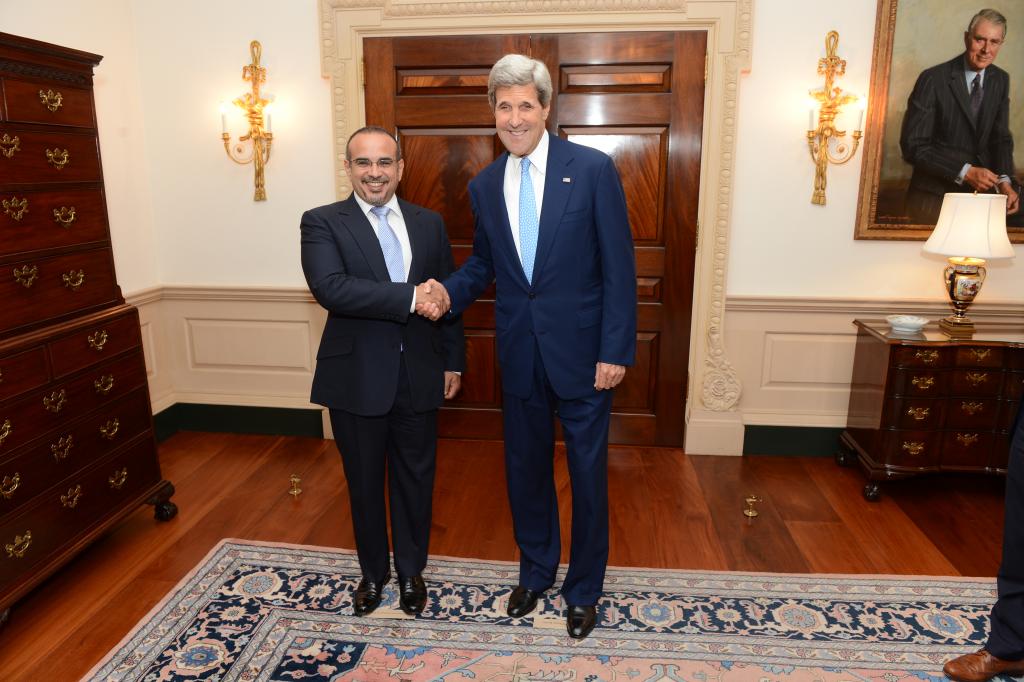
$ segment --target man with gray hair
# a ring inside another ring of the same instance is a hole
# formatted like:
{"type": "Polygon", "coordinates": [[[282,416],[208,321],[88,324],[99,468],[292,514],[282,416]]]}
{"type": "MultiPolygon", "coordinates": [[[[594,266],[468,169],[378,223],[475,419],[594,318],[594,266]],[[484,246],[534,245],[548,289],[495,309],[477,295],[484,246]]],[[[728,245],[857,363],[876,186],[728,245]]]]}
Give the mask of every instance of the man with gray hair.
{"type": "Polygon", "coordinates": [[[909,98],[901,130],[900,145],[904,159],[914,167],[906,197],[905,212],[914,224],[936,224],[944,194],[951,192],[997,192],[1007,195],[1007,213],[1011,215],[1019,211],[1019,197],[1015,185],[1012,135],[1009,126],[1009,75],[993,63],[1006,37],[1006,18],[995,9],[983,9],[972,18],[964,34],[965,52],[950,61],[927,69],[921,73],[909,98]]]}
{"type": "Polygon", "coordinates": [[[497,134],[507,151],[469,182],[475,225],[473,253],[463,266],[444,281],[453,314],[462,312],[494,281],[497,346],[502,379],[506,474],[515,538],[521,552],[519,583],[508,598],[507,613],[514,618],[532,613],[544,592],[554,584],[560,557],[558,502],[554,482],[554,419],[557,414],[564,434],[572,492],[572,522],[569,567],[561,588],[569,636],[582,640],[595,628],[608,555],[608,513],[607,448],[613,390],[634,360],[636,329],[636,278],[632,239],[622,184],[612,160],[602,152],[548,134],[545,127],[553,93],[549,71],[542,62],[522,55],[506,55],[492,67],[487,92],[495,118],[497,134]]]}

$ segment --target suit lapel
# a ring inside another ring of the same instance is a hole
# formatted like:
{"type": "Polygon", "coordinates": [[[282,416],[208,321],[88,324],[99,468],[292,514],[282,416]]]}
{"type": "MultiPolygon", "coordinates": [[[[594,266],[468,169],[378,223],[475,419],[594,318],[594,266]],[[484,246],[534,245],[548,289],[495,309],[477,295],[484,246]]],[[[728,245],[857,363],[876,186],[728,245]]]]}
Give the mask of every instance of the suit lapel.
{"type": "Polygon", "coordinates": [[[986,71],[983,87],[983,97],[977,129],[977,140],[982,140],[987,137],[994,122],[1002,97],[1002,81],[993,66],[989,66],[986,71]]]}
{"type": "Polygon", "coordinates": [[[949,84],[953,97],[960,107],[964,115],[968,122],[973,128],[975,125],[970,106],[969,92],[967,86],[963,68],[963,54],[949,63],[949,84]]]}
{"type": "MultiPolygon", "coordinates": [[[[483,190],[484,196],[494,196],[498,199],[490,203],[490,223],[497,226],[498,238],[509,258],[515,265],[522,280],[526,281],[525,273],[514,242],[504,192],[504,181],[505,169],[508,159],[508,152],[504,152],[490,167],[491,171],[483,184],[483,190]]],[[[516,225],[514,229],[519,229],[516,225]]]]}
{"type": "Polygon", "coordinates": [[[429,247],[426,230],[422,229],[420,210],[417,206],[399,199],[399,204],[410,242],[411,254],[411,262],[407,282],[415,284],[424,281],[423,274],[424,264],[429,247]]]}
{"type": "Polygon", "coordinates": [[[347,230],[362,253],[372,272],[378,281],[390,281],[390,277],[378,239],[368,219],[362,212],[353,195],[346,200],[341,202],[338,209],[342,227],[347,230]]]}
{"type": "Polygon", "coordinates": [[[551,250],[574,184],[574,179],[569,167],[573,160],[571,148],[559,138],[550,135],[547,167],[545,177],[544,191],[539,228],[538,244],[534,264],[535,281],[542,269],[551,250]],[[564,182],[567,177],[570,182],[564,182]]]}

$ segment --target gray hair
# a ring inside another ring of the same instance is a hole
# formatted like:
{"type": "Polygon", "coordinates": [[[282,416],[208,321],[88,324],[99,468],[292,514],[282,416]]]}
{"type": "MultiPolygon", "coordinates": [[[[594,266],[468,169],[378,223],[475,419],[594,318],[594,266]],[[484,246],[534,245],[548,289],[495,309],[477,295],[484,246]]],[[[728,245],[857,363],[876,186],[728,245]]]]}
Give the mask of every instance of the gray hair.
{"type": "Polygon", "coordinates": [[[352,133],[346,142],[345,151],[345,156],[346,160],[351,161],[350,146],[352,140],[357,136],[363,134],[382,134],[390,138],[395,142],[396,148],[396,155],[395,162],[401,160],[402,156],[400,144],[396,136],[384,128],[377,126],[369,125],[361,128],[352,133]]]}
{"type": "Polygon", "coordinates": [[[495,63],[490,72],[488,82],[488,97],[492,111],[496,105],[496,98],[495,91],[499,88],[533,85],[537,89],[538,101],[542,107],[547,107],[550,103],[553,91],[551,79],[548,69],[543,62],[520,54],[507,54],[495,63]]]}
{"type": "Polygon", "coordinates": [[[967,30],[968,34],[972,34],[978,23],[984,20],[986,20],[997,26],[1001,27],[1003,31],[1003,37],[1005,38],[1007,30],[1007,22],[1005,16],[996,10],[992,9],[982,9],[972,17],[967,30]]]}

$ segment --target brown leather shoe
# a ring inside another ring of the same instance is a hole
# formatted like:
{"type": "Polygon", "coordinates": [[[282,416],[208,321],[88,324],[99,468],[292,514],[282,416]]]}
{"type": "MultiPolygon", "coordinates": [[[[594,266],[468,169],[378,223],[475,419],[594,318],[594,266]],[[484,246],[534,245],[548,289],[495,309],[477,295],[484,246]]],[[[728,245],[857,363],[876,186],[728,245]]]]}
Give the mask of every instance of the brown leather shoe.
{"type": "Polygon", "coordinates": [[[943,670],[949,678],[958,682],[983,682],[999,674],[1018,675],[1024,674],[1024,661],[1009,661],[997,658],[983,649],[978,652],[961,656],[946,663],[943,670]]]}

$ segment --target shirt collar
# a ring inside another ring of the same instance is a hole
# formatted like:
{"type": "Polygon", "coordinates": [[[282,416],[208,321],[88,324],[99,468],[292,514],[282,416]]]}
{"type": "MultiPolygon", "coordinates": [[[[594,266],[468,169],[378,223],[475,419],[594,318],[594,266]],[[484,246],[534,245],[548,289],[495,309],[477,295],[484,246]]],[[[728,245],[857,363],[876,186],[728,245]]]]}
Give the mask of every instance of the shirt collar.
{"type": "MultiPolygon", "coordinates": [[[[362,199],[358,194],[353,191],[353,196],[362,211],[365,215],[369,216],[374,206],[362,199]]],[[[396,195],[392,195],[392,196],[384,206],[385,206],[400,216],[402,216],[396,195]]]]}
{"type": "Polygon", "coordinates": [[[984,79],[985,69],[978,71],[973,70],[968,63],[965,56],[964,61],[964,71],[968,86],[972,83],[976,73],[982,79],[978,84],[983,87],[984,79]]]}
{"type": "MultiPolygon", "coordinates": [[[[537,168],[541,175],[545,175],[548,157],[549,141],[549,134],[545,131],[534,150],[525,157],[530,159],[531,164],[537,168]]],[[[522,157],[511,155],[514,162],[514,167],[517,172],[520,170],[522,157]]]]}

